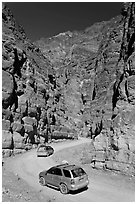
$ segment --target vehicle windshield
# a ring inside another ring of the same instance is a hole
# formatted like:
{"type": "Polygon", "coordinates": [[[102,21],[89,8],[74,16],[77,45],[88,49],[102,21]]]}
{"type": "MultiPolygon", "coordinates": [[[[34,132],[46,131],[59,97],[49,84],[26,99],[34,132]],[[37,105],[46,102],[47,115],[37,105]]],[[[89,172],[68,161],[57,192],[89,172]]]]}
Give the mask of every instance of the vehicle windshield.
{"type": "Polygon", "coordinates": [[[40,147],[39,146],[38,151],[46,151],[46,147],[40,147]]]}
{"type": "Polygon", "coordinates": [[[81,176],[85,174],[86,174],[84,170],[81,168],[75,168],[77,169],[73,169],[72,172],[74,178],[81,176]]]}

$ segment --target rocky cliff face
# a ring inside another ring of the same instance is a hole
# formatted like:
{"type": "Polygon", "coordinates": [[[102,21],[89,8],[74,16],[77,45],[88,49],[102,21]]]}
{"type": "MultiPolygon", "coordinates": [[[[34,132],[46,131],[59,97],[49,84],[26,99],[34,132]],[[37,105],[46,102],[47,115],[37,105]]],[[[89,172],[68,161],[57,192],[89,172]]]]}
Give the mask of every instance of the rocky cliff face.
{"type": "MultiPolygon", "coordinates": [[[[135,94],[134,79],[135,74],[134,57],[134,36],[135,32],[134,15],[134,4],[130,3],[125,5],[125,7],[123,11],[122,24],[116,23],[112,30],[108,32],[106,38],[101,42],[100,49],[98,53],[96,64],[96,73],[94,87],[94,95],[93,99],[91,103],[92,107],[92,114],[94,115],[97,110],[101,115],[101,123],[102,121],[101,131],[99,135],[93,134],[95,148],[97,150],[96,155],[97,157],[102,151],[105,158],[107,164],[107,168],[133,173],[134,171],[134,153],[135,148],[134,144],[135,112],[135,99],[134,92],[135,94]]],[[[98,116],[96,116],[95,121],[98,116]]]]}
{"type": "Polygon", "coordinates": [[[99,166],[105,166],[110,169],[118,170],[134,174],[134,157],[135,153],[134,142],[134,128],[135,98],[134,94],[135,90],[135,85],[134,78],[135,74],[134,55],[135,28],[134,19],[134,3],[129,3],[125,5],[121,15],[106,22],[97,23],[81,32],[65,32],[47,39],[43,38],[33,44],[28,40],[22,28],[17,25],[10,11],[4,5],[3,12],[3,84],[2,90],[3,96],[2,102],[3,108],[3,154],[9,154],[20,151],[20,149],[30,148],[31,144],[38,144],[39,142],[62,138],[77,138],[80,136],[90,137],[92,142],[90,157],[95,157],[99,166]]]}
{"type": "Polygon", "coordinates": [[[38,47],[34,46],[27,38],[22,28],[17,25],[13,16],[8,8],[3,4],[3,11],[2,15],[3,19],[3,42],[2,75],[2,114],[3,144],[2,142],[3,154],[5,156],[14,153],[22,152],[25,149],[31,148],[32,144],[36,144],[42,140],[46,140],[45,139],[44,127],[46,118],[46,100],[48,87],[50,87],[50,83],[48,83],[48,74],[52,73],[52,66],[50,62],[43,55],[40,51],[38,47]],[[26,144],[30,144],[29,146],[26,144]]]}

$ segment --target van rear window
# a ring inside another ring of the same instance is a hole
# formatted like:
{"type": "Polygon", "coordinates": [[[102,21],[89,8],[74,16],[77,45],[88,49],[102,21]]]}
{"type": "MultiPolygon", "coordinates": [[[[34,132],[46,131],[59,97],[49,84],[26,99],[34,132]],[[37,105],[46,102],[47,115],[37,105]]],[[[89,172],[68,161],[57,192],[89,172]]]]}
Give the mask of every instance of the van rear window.
{"type": "Polygon", "coordinates": [[[74,178],[81,176],[85,174],[86,174],[84,170],[81,168],[75,168],[77,169],[73,169],[72,172],[74,178]]]}

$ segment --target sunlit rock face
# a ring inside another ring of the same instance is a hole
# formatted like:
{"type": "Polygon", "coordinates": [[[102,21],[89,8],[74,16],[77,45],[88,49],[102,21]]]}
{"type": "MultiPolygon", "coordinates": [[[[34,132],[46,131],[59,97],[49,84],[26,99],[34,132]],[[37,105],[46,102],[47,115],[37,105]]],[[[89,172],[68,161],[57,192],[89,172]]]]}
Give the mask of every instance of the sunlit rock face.
{"type": "Polygon", "coordinates": [[[12,138],[12,145],[5,155],[10,155],[12,151],[20,152],[21,149],[28,149],[32,145],[53,139],[86,137],[90,137],[93,143],[94,151],[90,151],[90,156],[96,156],[97,164],[100,167],[106,164],[107,168],[134,174],[134,159],[135,151],[134,144],[135,122],[134,118],[135,112],[135,41],[135,24],[134,3],[126,3],[120,15],[114,18],[109,21],[96,23],[83,31],[65,32],[47,39],[43,38],[32,44],[25,34],[23,28],[17,25],[15,20],[8,8],[3,5],[3,58],[2,69],[3,76],[2,80],[3,129],[4,132],[3,137],[7,138],[8,131],[10,143],[12,138]],[[15,145],[18,143],[23,143],[23,145],[15,145]],[[18,136],[14,136],[16,131],[18,136]],[[18,138],[20,133],[20,141],[18,138]]]}

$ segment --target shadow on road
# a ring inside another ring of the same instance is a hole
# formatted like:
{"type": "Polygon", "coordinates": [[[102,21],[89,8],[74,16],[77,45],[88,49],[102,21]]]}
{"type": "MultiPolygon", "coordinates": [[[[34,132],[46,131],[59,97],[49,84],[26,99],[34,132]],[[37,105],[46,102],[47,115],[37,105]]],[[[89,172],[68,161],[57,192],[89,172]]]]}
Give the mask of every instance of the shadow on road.
{"type": "Polygon", "coordinates": [[[89,189],[87,188],[89,187],[87,187],[74,191],[70,191],[70,193],[68,194],[75,195],[81,193],[89,189]]]}
{"type": "MultiPolygon", "coordinates": [[[[67,194],[75,195],[83,192],[89,189],[87,188],[89,187],[85,187],[83,188],[78,190],[72,191],[71,191],[67,194]]],[[[47,185],[46,187],[53,189],[57,191],[59,191],[60,194],[60,190],[57,188],[53,186],[47,185]]]]}

